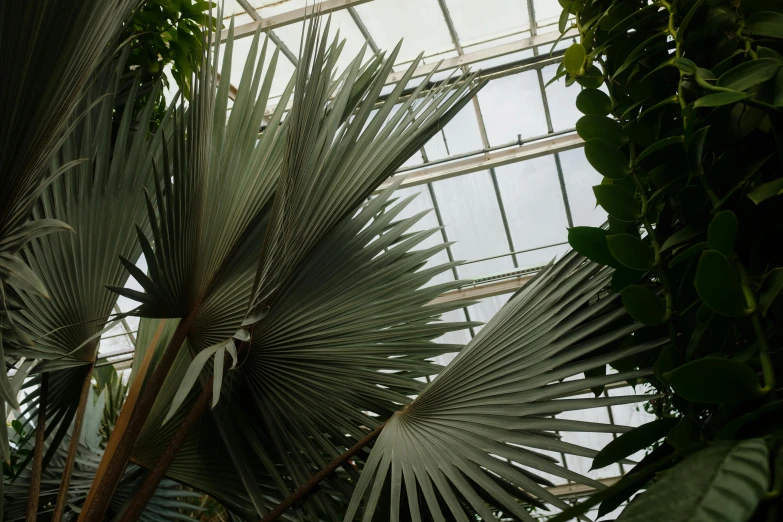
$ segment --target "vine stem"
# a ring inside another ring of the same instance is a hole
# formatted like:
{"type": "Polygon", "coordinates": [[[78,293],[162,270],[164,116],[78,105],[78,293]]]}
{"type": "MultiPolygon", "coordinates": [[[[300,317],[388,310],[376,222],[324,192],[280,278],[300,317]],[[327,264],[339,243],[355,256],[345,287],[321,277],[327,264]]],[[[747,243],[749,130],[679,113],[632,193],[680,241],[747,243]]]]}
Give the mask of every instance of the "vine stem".
{"type": "Polygon", "coordinates": [[[775,376],[771,358],[769,354],[769,349],[765,334],[758,317],[758,312],[752,314],[751,319],[752,324],[760,349],[759,358],[761,363],[764,381],[764,386],[761,393],[768,393],[774,389],[775,385],[775,376]]]}
{"type": "Polygon", "coordinates": [[[49,376],[48,372],[43,372],[41,378],[40,391],[35,443],[28,494],[26,517],[26,522],[36,522],[38,512],[42,472],[43,457],[45,440],[46,422],[47,415],[46,408],[48,401],[49,376]]]}

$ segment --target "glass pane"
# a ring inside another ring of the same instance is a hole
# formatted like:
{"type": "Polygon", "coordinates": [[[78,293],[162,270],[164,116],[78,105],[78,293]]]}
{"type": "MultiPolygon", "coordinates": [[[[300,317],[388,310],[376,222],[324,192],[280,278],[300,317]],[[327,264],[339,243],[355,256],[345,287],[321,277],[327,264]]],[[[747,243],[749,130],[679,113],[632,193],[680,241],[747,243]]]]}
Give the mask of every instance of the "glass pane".
{"type": "MultiPolygon", "coordinates": [[[[449,240],[457,242],[451,248],[456,260],[474,260],[509,252],[508,246],[497,201],[489,173],[484,171],[439,181],[433,184],[437,200],[449,240]]],[[[475,278],[491,274],[513,270],[513,265],[509,257],[504,257],[458,267],[458,273],[461,278],[475,278]]]]}
{"type": "MultiPolygon", "coordinates": [[[[567,88],[564,79],[561,79],[549,85],[546,89],[546,93],[551,120],[554,131],[573,129],[577,121],[582,115],[576,108],[576,98],[580,92],[580,88],[577,83],[567,88]]],[[[553,65],[543,69],[542,73],[545,83],[556,74],[557,65],[553,65]]]]}
{"type": "MultiPolygon", "coordinates": [[[[432,210],[433,206],[426,185],[398,189],[393,196],[400,200],[412,195],[417,195],[398,216],[396,220],[404,219],[424,211],[428,211],[407,233],[434,229],[439,227],[436,215],[432,210]]],[[[436,232],[418,245],[415,250],[421,250],[438,245],[443,243],[441,232],[436,232]]],[[[433,267],[449,262],[447,253],[445,250],[438,253],[429,259],[426,266],[433,267]]],[[[455,280],[451,270],[446,270],[433,278],[426,286],[455,280]]]]}
{"type": "Polygon", "coordinates": [[[490,82],[479,92],[478,97],[488,136],[491,145],[501,145],[516,141],[520,134],[522,139],[547,134],[547,127],[537,74],[534,70],[523,73],[497,79],[490,82]]]}
{"type": "Polygon", "coordinates": [[[603,208],[596,205],[595,198],[592,191],[592,187],[601,183],[602,177],[586,160],[582,147],[559,154],[564,176],[573,221],[575,226],[599,226],[607,220],[607,215],[603,208]]]}
{"type": "Polygon", "coordinates": [[[376,0],[372,2],[356,6],[356,10],[376,42],[381,49],[390,51],[403,39],[402,47],[397,62],[411,60],[423,52],[430,55],[454,49],[453,44],[437,0],[376,0]]]}
{"type": "Polygon", "coordinates": [[[482,142],[473,104],[468,103],[445,127],[442,131],[437,134],[429,141],[425,147],[429,160],[439,159],[463,153],[479,151],[484,148],[482,142]]]}
{"type": "Polygon", "coordinates": [[[525,1],[516,0],[486,0],[479,2],[456,0],[447,0],[447,5],[461,43],[463,47],[478,42],[505,36],[509,34],[518,33],[529,28],[528,14],[525,1]]]}
{"type": "MultiPolygon", "coordinates": [[[[550,155],[500,167],[496,169],[498,184],[506,212],[515,250],[524,250],[566,241],[568,225],[559,181],[554,156],[550,155]]],[[[535,259],[534,265],[538,265],[549,262],[553,253],[542,250],[528,253],[527,260],[535,259]]]]}
{"type": "MultiPolygon", "coordinates": [[[[334,38],[339,34],[340,40],[345,40],[345,45],[338,59],[338,70],[341,71],[348,66],[360,51],[366,40],[347,10],[338,10],[330,13],[331,19],[329,37],[334,38]]],[[[297,23],[281,27],[275,30],[276,35],[287,45],[294,55],[299,56],[302,33],[305,28],[304,22],[297,23]]],[[[372,52],[368,47],[363,61],[369,60],[372,52]]],[[[325,24],[326,20],[321,21],[325,24]]]]}
{"type": "Polygon", "coordinates": [[[562,9],[559,2],[555,0],[533,0],[536,20],[539,26],[546,25],[557,22],[561,13],[562,9]]]}

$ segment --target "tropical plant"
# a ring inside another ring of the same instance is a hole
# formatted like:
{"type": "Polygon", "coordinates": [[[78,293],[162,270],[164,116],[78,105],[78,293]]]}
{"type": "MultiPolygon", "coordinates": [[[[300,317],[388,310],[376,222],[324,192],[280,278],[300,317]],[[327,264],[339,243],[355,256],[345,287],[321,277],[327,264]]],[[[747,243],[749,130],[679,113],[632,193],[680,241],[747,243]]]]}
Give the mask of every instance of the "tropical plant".
{"type": "MultiPolygon", "coordinates": [[[[108,397],[116,396],[123,397],[124,384],[114,371],[111,379],[104,381],[99,379],[97,385],[89,387],[81,423],[74,423],[63,444],[58,447],[43,475],[39,504],[41,515],[47,515],[54,510],[72,445],[70,438],[77,437],[77,461],[68,490],[66,518],[74,515],[73,506],[77,506],[83,501],[92,482],[105,447],[103,433],[111,427],[111,421],[121,407],[122,402],[111,402],[108,397]],[[78,436],[74,434],[73,428],[80,428],[78,436]]],[[[202,494],[184,489],[177,483],[166,479],[158,488],[146,509],[141,513],[139,520],[146,522],[158,522],[176,520],[195,520],[182,511],[198,512],[199,508],[183,500],[190,498],[200,498],[202,494]]],[[[20,473],[7,473],[5,477],[5,494],[10,498],[6,504],[3,520],[10,521],[25,519],[31,474],[29,468],[23,468],[20,473]]],[[[119,510],[126,501],[133,498],[134,486],[144,478],[143,470],[133,464],[126,469],[121,485],[113,499],[114,508],[119,510]]],[[[32,453],[32,444],[19,427],[15,429],[14,453],[32,453]]],[[[36,429],[33,420],[32,429],[36,429]]]]}
{"type": "Polygon", "coordinates": [[[190,91],[190,78],[201,62],[203,51],[203,37],[202,24],[205,20],[212,20],[214,29],[216,20],[204,17],[217,4],[202,0],[150,0],[141,4],[124,26],[120,37],[121,45],[130,49],[125,64],[123,80],[114,99],[118,109],[114,129],[116,135],[124,104],[130,100],[134,108],[132,115],[134,120],[151,99],[155,99],[153,115],[150,120],[150,130],[154,131],[164,118],[167,107],[163,89],[154,87],[160,81],[165,88],[175,88],[169,83],[165,70],[169,70],[180,90],[187,96],[190,91]],[[129,89],[136,87],[133,98],[129,89]]]}
{"type": "Polygon", "coordinates": [[[641,333],[609,288],[615,271],[572,253],[538,273],[465,348],[433,341],[445,333],[474,324],[441,322],[441,315],[467,303],[432,304],[434,297],[463,283],[429,284],[432,278],[456,265],[429,263],[446,245],[417,249],[438,230],[413,231],[423,214],[403,217],[409,199],[395,200],[399,179],[380,193],[377,188],[469,102],[483,84],[469,74],[431,87],[429,77],[402,96],[421,58],[414,60],[378,103],[399,51],[365,57],[364,48],[339,75],[336,67],[344,44],[316,17],[306,28],[298,68],[270,116],[265,115],[279,53],[276,49],[266,66],[268,43],[258,31],[252,41],[234,104],[228,112],[234,23],[225,38],[206,20],[202,56],[187,97],[175,98],[154,134],[148,133],[156,99],[152,94],[141,112],[126,104],[117,133],[109,132],[128,53],[110,53],[79,93],[80,108],[50,154],[50,169],[74,168],[48,186],[29,214],[38,219],[63,219],[75,232],[34,238],[20,253],[49,292],[49,299],[19,294],[8,361],[17,369],[8,387],[14,397],[34,362],[13,444],[18,457],[9,471],[9,491],[18,496],[28,481],[25,514],[29,521],[53,506],[53,519],[134,521],[159,512],[159,497],[174,481],[215,498],[240,519],[351,520],[359,511],[367,521],[379,512],[393,519],[491,519],[498,508],[518,520],[533,520],[529,506],[568,506],[548,491],[544,472],[601,489],[601,483],[567,470],[536,449],[590,457],[597,452],[559,440],[559,431],[626,432],[627,427],[549,418],[561,412],[640,401],[650,396],[568,399],[570,394],[652,374],[646,366],[605,376],[605,365],[653,350],[667,341],[641,333]],[[139,302],[132,313],[141,317],[134,360],[121,411],[104,407],[106,422],[94,430],[90,380],[106,380],[95,368],[99,338],[115,321],[110,311],[118,293],[139,302]],[[435,356],[460,351],[445,369],[431,361],[435,356]],[[126,286],[130,274],[143,291],[126,286]],[[79,442],[90,434],[87,454],[79,442]]]}
{"type": "Polygon", "coordinates": [[[621,514],[619,521],[661,520],[663,509],[675,520],[777,520],[781,515],[783,447],[779,385],[783,369],[781,357],[783,258],[773,239],[783,224],[777,198],[783,185],[781,144],[783,93],[783,18],[780,2],[703,0],[629,2],[562,0],[561,31],[576,27],[579,41],[568,48],[557,76],[584,86],[575,103],[583,115],[576,125],[588,161],[605,178],[592,192],[609,217],[608,228],[575,227],[569,231],[570,246],[595,262],[616,268],[611,290],[621,294],[625,309],[653,335],[669,337],[663,348],[617,362],[616,369],[653,365],[656,373],[648,380],[666,397],[653,405],[659,419],[618,438],[598,455],[593,467],[603,467],[655,443],[657,448],[615,487],[594,497],[584,507],[602,502],[599,514],[609,513],[641,489],[658,473],[671,468],[621,514]]]}

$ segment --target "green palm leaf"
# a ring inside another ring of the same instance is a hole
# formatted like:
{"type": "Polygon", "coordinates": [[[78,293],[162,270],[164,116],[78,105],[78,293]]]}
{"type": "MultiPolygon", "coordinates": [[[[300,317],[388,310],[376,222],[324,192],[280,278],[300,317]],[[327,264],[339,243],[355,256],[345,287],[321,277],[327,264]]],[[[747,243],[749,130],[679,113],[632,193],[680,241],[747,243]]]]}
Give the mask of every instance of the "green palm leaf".
{"type": "MultiPolygon", "coordinates": [[[[49,386],[53,390],[46,405],[48,433],[55,433],[45,464],[49,460],[68,430],[79,401],[83,381],[89,378],[97,355],[100,336],[110,319],[117,297],[104,285],[124,285],[128,276],[117,255],[136,260],[141,254],[134,226],[148,227],[143,187],[153,181],[151,157],[161,146],[161,132],[151,139],[146,133],[154,105],[149,102],[135,122],[131,119],[132,105],[126,105],[116,138],[112,141],[113,93],[117,92],[124,63],[124,55],[117,63],[107,64],[96,76],[79,107],[84,114],[75,118],[72,130],[63,141],[62,148],[51,161],[51,170],[56,171],[82,157],[90,157],[50,183],[33,209],[34,223],[45,223],[57,216],[75,227],[73,233],[44,235],[31,240],[21,254],[49,291],[48,298],[26,293],[19,293],[22,309],[16,313],[18,327],[29,341],[8,349],[9,355],[42,361],[36,368],[36,373],[49,372],[49,386]]],[[[27,419],[34,418],[40,401],[34,394],[28,397],[24,412],[27,419]]],[[[38,385],[37,378],[26,385],[38,385]]]]}
{"type": "MultiPolygon", "coordinates": [[[[169,476],[193,485],[230,504],[235,511],[251,514],[276,502],[309,478],[314,472],[383,421],[425,386],[420,378],[438,373],[441,367],[426,360],[446,353],[458,351],[461,347],[431,341],[447,332],[468,327],[470,323],[445,323],[438,320],[442,313],[464,306],[465,302],[428,306],[430,300],[461,283],[425,286],[430,279],[452,267],[452,263],[426,268],[424,263],[447,245],[417,250],[418,245],[437,230],[409,233],[423,214],[401,219],[400,215],[411,198],[395,203],[389,201],[395,187],[390,187],[354,215],[344,219],[308,254],[296,276],[282,289],[276,302],[254,332],[252,346],[236,370],[230,371],[223,389],[226,396],[186,444],[169,469],[169,476]],[[229,459],[215,459],[216,454],[229,455],[229,459]]],[[[135,460],[152,466],[187,409],[181,410],[161,427],[192,356],[182,353],[176,362],[132,454],[135,460]]],[[[349,474],[342,473],[304,507],[314,516],[339,513],[350,497],[349,474]]],[[[142,320],[139,347],[156,326],[142,320]]],[[[144,355],[137,353],[137,366],[144,355]]],[[[197,394],[191,392],[188,404],[197,394]]]]}
{"type": "MultiPolygon", "coordinates": [[[[22,2],[1,2],[0,7],[0,52],[5,57],[0,64],[0,76],[4,79],[0,94],[0,119],[3,123],[0,134],[0,316],[3,322],[0,334],[0,361],[5,361],[5,344],[25,341],[24,336],[19,337],[8,311],[20,306],[13,293],[46,295],[48,291],[39,274],[28,266],[18,254],[21,248],[36,237],[69,227],[56,219],[31,220],[32,208],[47,185],[78,162],[62,162],[59,169],[49,169],[50,159],[60,148],[67,125],[92,75],[109,48],[109,44],[138,0],[61,2],[33,0],[22,2]]],[[[9,385],[5,364],[0,366],[0,399],[16,407],[16,399],[9,385]]]]}
{"type": "MultiPolygon", "coordinates": [[[[108,395],[112,393],[111,388],[106,388],[99,396],[91,388],[84,420],[84,426],[80,434],[76,464],[69,489],[68,502],[71,511],[80,507],[84,500],[94,477],[103,452],[100,430],[102,417],[109,413],[106,404],[108,395]]],[[[147,522],[161,522],[177,520],[195,520],[179,511],[183,509],[193,511],[199,509],[183,499],[201,497],[201,495],[184,489],[175,481],[167,480],[162,483],[145,511],[141,515],[140,520],[147,522]]],[[[4,477],[6,502],[2,520],[8,522],[24,520],[27,501],[30,475],[30,468],[26,467],[15,479],[4,477]]],[[[69,437],[57,448],[49,466],[43,473],[39,516],[44,517],[52,509],[45,506],[55,502],[67,455],[69,437]]],[[[132,498],[134,486],[142,477],[144,471],[136,466],[130,466],[112,502],[112,509],[118,511],[128,498],[132,498]]],[[[17,449],[32,449],[28,441],[21,439],[14,441],[17,449]]],[[[115,381],[115,387],[120,381],[115,381]]]]}
{"type": "Polygon", "coordinates": [[[646,400],[649,396],[579,399],[562,398],[577,391],[650,374],[645,370],[581,379],[568,379],[626,356],[662,345],[663,341],[644,343],[605,355],[587,358],[591,353],[635,331],[640,325],[623,321],[625,313],[614,296],[603,292],[611,277],[611,269],[603,269],[572,252],[524,286],[415,400],[394,415],[383,430],[363,470],[345,519],[352,520],[364,500],[364,520],[371,520],[384,489],[390,486],[391,520],[398,520],[404,512],[419,521],[426,512],[436,519],[470,520],[467,514],[474,512],[486,520],[495,520],[489,506],[501,508],[526,521],[535,521],[520,501],[530,496],[563,509],[569,506],[541,486],[547,482],[534,473],[540,471],[597,488],[604,487],[598,482],[568,470],[535,450],[547,450],[592,458],[597,452],[559,440],[556,431],[623,431],[628,428],[546,417],[566,411],[646,400]],[[403,493],[407,498],[407,507],[402,504],[403,493]]]}

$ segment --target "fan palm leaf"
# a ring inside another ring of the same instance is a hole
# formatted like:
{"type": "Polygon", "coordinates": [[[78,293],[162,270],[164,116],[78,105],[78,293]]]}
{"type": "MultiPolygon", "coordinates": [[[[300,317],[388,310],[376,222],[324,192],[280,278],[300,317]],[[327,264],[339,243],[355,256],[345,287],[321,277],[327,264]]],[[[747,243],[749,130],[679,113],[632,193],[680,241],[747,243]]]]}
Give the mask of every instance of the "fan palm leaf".
{"type": "MultiPolygon", "coordinates": [[[[68,500],[69,510],[79,509],[85,498],[90,485],[95,475],[103,450],[100,429],[110,412],[106,408],[107,396],[113,392],[110,387],[104,388],[99,396],[91,386],[89,393],[83,426],[79,436],[77,460],[68,492],[68,500]]],[[[184,489],[176,482],[167,480],[160,486],[147,508],[138,519],[147,522],[163,522],[177,520],[195,520],[182,513],[181,508],[193,512],[197,507],[183,500],[189,498],[197,498],[202,495],[184,489]]],[[[54,453],[50,466],[43,472],[39,515],[44,515],[50,512],[58,493],[60,482],[65,470],[71,433],[54,453]]],[[[4,513],[0,518],[5,522],[24,520],[31,472],[28,466],[17,476],[12,479],[6,478],[5,495],[7,499],[4,513]]],[[[143,470],[132,465],[126,472],[121,485],[112,501],[112,509],[118,511],[132,495],[136,483],[143,479],[143,470]]],[[[18,449],[30,449],[29,442],[23,438],[14,442],[18,449]]],[[[114,386],[119,385],[120,381],[115,381],[114,386]]]]}
{"type": "MultiPolygon", "coordinates": [[[[56,169],[49,169],[50,158],[59,150],[68,122],[95,70],[106,54],[109,44],[138,0],[59,2],[33,0],[22,2],[3,2],[0,6],[0,52],[5,57],[0,65],[0,75],[4,79],[0,94],[0,117],[4,123],[0,132],[0,275],[3,313],[8,308],[9,300],[5,285],[19,292],[46,295],[48,290],[41,278],[18,255],[21,248],[32,239],[68,227],[60,221],[51,218],[31,219],[31,211],[41,193],[52,180],[74,165],[74,161],[63,163],[56,169]]],[[[16,398],[10,391],[4,363],[0,369],[0,397],[15,406],[16,398]]],[[[4,360],[3,345],[0,341],[0,360],[4,360]]]]}
{"type": "MultiPolygon", "coordinates": [[[[227,374],[224,399],[186,444],[169,469],[170,477],[184,480],[231,505],[236,512],[256,512],[249,498],[263,506],[281,498],[383,421],[425,386],[420,378],[436,374],[441,367],[427,360],[445,353],[458,351],[462,346],[436,343],[432,340],[452,330],[468,328],[472,324],[439,322],[440,315],[466,303],[427,304],[444,291],[458,287],[460,282],[425,286],[430,279],[454,266],[455,262],[425,268],[426,262],[447,245],[416,249],[438,229],[409,233],[423,215],[400,216],[412,198],[391,202],[394,185],[343,221],[312,250],[293,279],[282,290],[274,306],[256,328],[249,351],[236,370],[227,374]],[[216,446],[243,457],[212,464],[216,446]],[[249,490],[244,498],[237,498],[236,491],[249,490]],[[223,436],[222,443],[215,444],[215,432],[223,436]],[[223,433],[230,425],[232,433],[223,433]]],[[[152,466],[185,412],[181,409],[161,427],[187,370],[188,357],[179,356],[134,449],[133,460],[152,466]]],[[[343,510],[351,491],[344,473],[306,507],[315,514],[340,512],[331,497],[343,495],[343,510]]],[[[154,328],[142,322],[145,339],[154,328]]],[[[136,353],[136,367],[143,356],[136,353]]],[[[195,399],[192,392],[186,406],[195,399]]]]}
{"type": "Polygon", "coordinates": [[[438,520],[472,520],[471,512],[486,520],[495,520],[490,507],[501,508],[521,520],[534,522],[523,503],[531,499],[564,509],[569,506],[542,487],[549,482],[537,474],[541,472],[597,488],[604,487],[598,482],[567,469],[536,449],[593,458],[597,451],[561,441],[557,431],[622,432],[628,427],[549,418],[563,412],[647,400],[651,396],[564,399],[574,392],[646,375],[651,372],[643,370],[586,378],[573,378],[583,372],[660,345],[666,341],[643,342],[629,348],[591,357],[596,351],[633,333],[640,325],[628,321],[615,295],[604,292],[612,271],[598,266],[572,252],[527,283],[498,313],[416,399],[393,415],[382,431],[360,476],[345,521],[352,520],[363,504],[363,520],[371,520],[383,495],[388,494],[390,520],[406,516],[421,521],[424,513],[438,520]]]}
{"type": "MultiPolygon", "coordinates": [[[[479,88],[464,78],[453,87],[433,90],[423,98],[411,97],[397,113],[392,115],[396,101],[419,61],[414,62],[381,109],[373,112],[376,98],[393,65],[397,49],[387,58],[374,58],[362,67],[363,53],[358,54],[341,78],[334,71],[343,44],[320,35],[315,22],[307,37],[305,66],[298,69],[263,134],[258,135],[267,101],[269,79],[255,63],[260,33],[254,39],[239,89],[248,93],[237,100],[227,118],[228,84],[217,82],[216,66],[221,50],[205,58],[187,107],[175,110],[172,148],[164,148],[157,165],[161,176],[149,203],[152,241],[140,233],[140,240],[148,266],[147,275],[127,261],[126,266],[145,291],[115,290],[140,302],[140,316],[181,318],[153,373],[145,379],[144,389],[124,431],[113,436],[102,480],[114,483],[184,341],[197,353],[222,341],[229,350],[233,335],[242,342],[250,333],[240,328],[253,326],[273,303],[311,250],[343,220],[354,213],[372,192],[461,108],[479,88]],[[294,111],[282,120],[285,104],[295,87],[294,111]]],[[[233,41],[231,25],[220,77],[229,78],[233,41]]],[[[93,520],[104,508],[108,499],[102,497],[94,509],[89,498],[83,520],[93,520]]],[[[257,495],[253,498],[258,512],[265,510],[257,495]]],[[[235,465],[241,466],[241,457],[234,456],[235,465]]]]}
{"type": "MultiPolygon", "coordinates": [[[[51,220],[56,216],[75,227],[72,234],[52,234],[33,239],[21,253],[25,261],[39,276],[49,293],[48,298],[26,293],[20,293],[21,310],[17,312],[17,325],[29,342],[19,344],[8,352],[12,355],[42,361],[34,371],[48,373],[49,395],[45,405],[47,436],[52,435],[49,451],[43,460],[44,468],[59,446],[86,396],[84,391],[89,382],[97,355],[100,336],[110,319],[117,297],[104,284],[124,285],[129,275],[119,261],[118,254],[135,260],[142,254],[133,225],[148,228],[143,187],[153,182],[151,157],[161,146],[162,131],[150,138],[147,131],[154,106],[149,102],[135,122],[131,119],[132,105],[126,105],[116,136],[112,137],[114,95],[120,85],[124,56],[116,62],[108,63],[95,77],[78,108],[84,113],[76,116],[71,131],[64,139],[61,150],[50,159],[52,172],[80,158],[90,157],[51,182],[33,208],[32,216],[39,221],[51,220]]],[[[41,402],[37,393],[26,397],[24,412],[27,419],[34,418],[41,402]]],[[[26,385],[35,387],[41,381],[39,376],[26,385]]]]}

